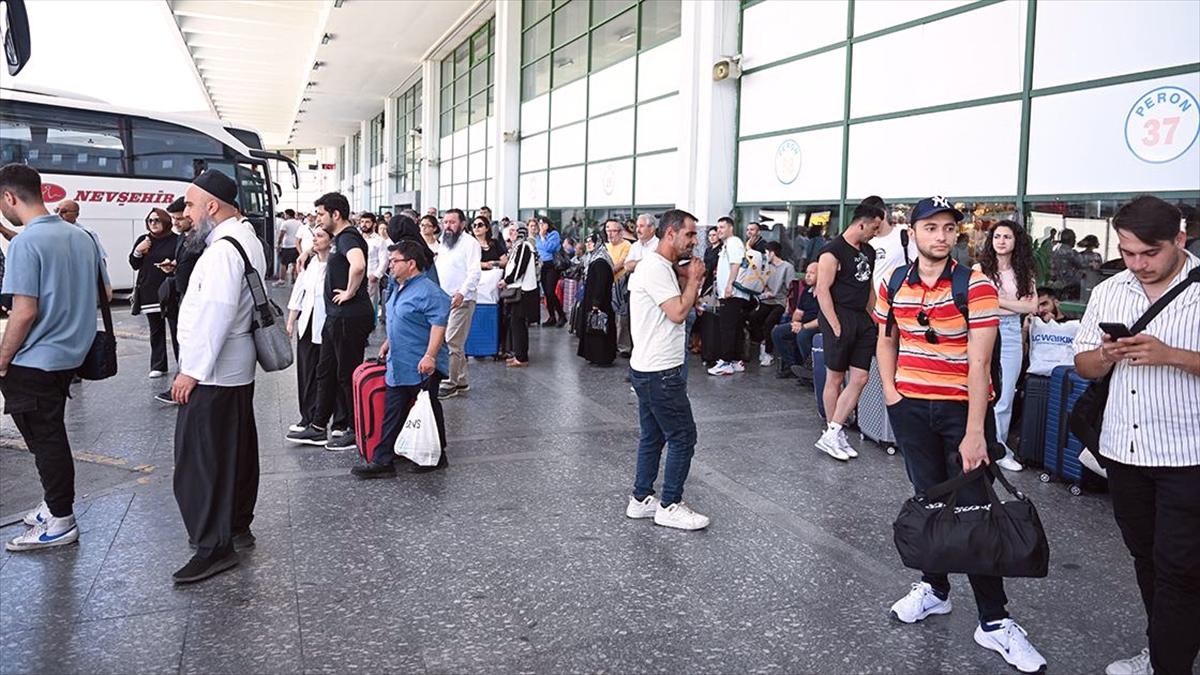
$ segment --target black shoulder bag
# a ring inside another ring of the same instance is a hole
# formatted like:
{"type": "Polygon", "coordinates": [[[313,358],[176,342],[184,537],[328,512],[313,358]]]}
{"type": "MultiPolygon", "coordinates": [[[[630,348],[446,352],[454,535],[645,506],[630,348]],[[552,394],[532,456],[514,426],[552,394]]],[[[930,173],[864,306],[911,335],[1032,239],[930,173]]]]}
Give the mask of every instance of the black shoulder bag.
{"type": "Polygon", "coordinates": [[[104,329],[97,331],[92,344],[77,372],[80,378],[93,381],[106,379],[115,375],[118,369],[116,340],[110,306],[105,289],[100,266],[102,262],[97,249],[97,273],[96,277],[97,299],[102,315],[104,329]]]}
{"type": "MultiPolygon", "coordinates": [[[[1093,382],[1077,401],[1069,416],[1068,424],[1071,431],[1095,456],[1103,466],[1104,461],[1100,453],[1100,439],[1113,371],[1116,367],[1116,363],[1105,377],[1093,382]]],[[[1152,304],[1130,329],[1131,336],[1142,332],[1160,312],[1193,283],[1200,283],[1200,267],[1195,267],[1185,279],[1162,295],[1157,301],[1152,304]]]]}

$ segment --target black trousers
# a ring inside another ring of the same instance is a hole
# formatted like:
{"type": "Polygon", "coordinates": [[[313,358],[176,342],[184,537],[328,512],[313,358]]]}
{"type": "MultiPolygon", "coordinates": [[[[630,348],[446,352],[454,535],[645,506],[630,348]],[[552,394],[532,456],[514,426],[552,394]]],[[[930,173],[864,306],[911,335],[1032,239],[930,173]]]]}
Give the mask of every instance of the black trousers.
{"type": "Polygon", "coordinates": [[[786,308],[782,305],[760,303],[756,309],[750,313],[748,320],[749,333],[752,341],[766,344],[767,353],[774,354],[774,346],[771,337],[771,332],[786,308]]]}
{"type": "Polygon", "coordinates": [[[1192,673],[1200,646],[1200,495],[1200,466],[1149,468],[1130,466],[1105,458],[1115,519],[1134,561],[1136,576],[1148,619],[1147,633],[1153,669],[1156,674],[1185,675],[1192,673]]]}
{"type": "Polygon", "coordinates": [[[161,312],[145,313],[149,327],[151,351],[151,369],[168,373],[169,367],[166,346],[166,333],[169,328],[171,342],[176,363],[178,363],[179,349],[177,339],[177,317],[173,315],[164,316],[161,312]]]}
{"type": "Polygon", "coordinates": [[[312,422],[316,426],[334,429],[352,429],[350,414],[353,405],[352,390],[353,372],[363,361],[368,338],[374,326],[373,318],[368,315],[357,317],[327,317],[322,332],[322,342],[316,371],[318,394],[312,422]]]}
{"type": "Polygon", "coordinates": [[[721,300],[717,316],[719,323],[721,342],[720,354],[719,358],[727,362],[739,361],[743,359],[744,347],[743,332],[749,301],[741,298],[727,298],[721,300]]]}
{"type": "Polygon", "coordinates": [[[529,362],[529,320],[537,320],[539,315],[538,298],[535,292],[523,292],[521,298],[518,302],[506,305],[511,312],[509,324],[509,342],[513,355],[519,362],[529,362]]]}
{"type": "Polygon", "coordinates": [[[69,395],[68,387],[75,371],[47,371],[10,364],[6,377],[0,378],[0,387],[5,399],[4,411],[11,416],[29,451],[33,454],[47,505],[54,517],[65,517],[73,514],[74,488],[74,465],[65,425],[65,402],[69,395]]]}
{"type": "Polygon", "coordinates": [[[232,534],[249,530],[253,518],[259,483],[258,442],[253,403],[254,387],[252,383],[234,387],[199,385],[192,391],[188,403],[179,407],[175,435],[174,492],[190,541],[196,545],[200,556],[222,555],[232,551],[232,534]]]}
{"type": "Polygon", "coordinates": [[[397,457],[394,451],[396,441],[402,431],[410,410],[414,404],[420,391],[424,390],[430,393],[431,406],[434,414],[444,455],[446,444],[445,424],[442,405],[437,395],[438,388],[445,375],[435,370],[423,384],[388,387],[385,394],[385,406],[381,440],[373,455],[373,463],[384,465],[392,464],[397,457]]]}
{"type": "Polygon", "coordinates": [[[560,277],[560,273],[551,260],[543,263],[541,271],[541,285],[545,298],[548,315],[548,320],[555,320],[560,317],[565,319],[565,313],[556,293],[556,287],[560,277]]]}
{"type": "Polygon", "coordinates": [[[317,369],[320,352],[320,344],[312,344],[312,328],[311,323],[303,329],[303,332],[297,339],[296,357],[297,389],[300,418],[300,425],[306,426],[312,423],[318,398],[317,369]]]}
{"type": "MultiPolygon", "coordinates": [[[[915,492],[920,493],[963,472],[959,447],[965,435],[968,415],[968,402],[904,398],[886,409],[905,463],[906,470],[915,492]]],[[[980,623],[989,623],[1009,617],[1006,608],[1007,600],[1002,577],[969,575],[968,579],[974,592],[980,623]]],[[[960,489],[957,494],[957,502],[960,506],[989,504],[989,498],[983,483],[976,481],[960,489]]],[[[946,598],[951,590],[948,575],[937,573],[923,573],[922,581],[929,583],[939,597],[946,598]]],[[[985,416],[985,440],[991,447],[995,442],[994,416],[989,409],[985,416]]]]}

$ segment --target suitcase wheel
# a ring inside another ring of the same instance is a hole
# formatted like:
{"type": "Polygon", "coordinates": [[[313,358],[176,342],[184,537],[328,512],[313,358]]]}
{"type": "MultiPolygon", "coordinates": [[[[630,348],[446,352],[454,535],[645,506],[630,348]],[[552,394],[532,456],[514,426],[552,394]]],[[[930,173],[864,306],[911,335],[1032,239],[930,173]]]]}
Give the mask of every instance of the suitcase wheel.
{"type": "Polygon", "coordinates": [[[890,445],[886,447],[886,452],[889,456],[893,456],[897,453],[897,449],[894,446],[890,445]]]}
{"type": "Polygon", "coordinates": [[[1081,487],[1078,485],[1073,484],[1069,486],[1069,491],[1072,496],[1080,496],[1082,492],[1081,487]]]}
{"type": "Polygon", "coordinates": [[[1049,483],[1051,480],[1051,476],[1047,473],[1041,473],[1039,477],[1040,481],[1044,483],[1049,483]]]}

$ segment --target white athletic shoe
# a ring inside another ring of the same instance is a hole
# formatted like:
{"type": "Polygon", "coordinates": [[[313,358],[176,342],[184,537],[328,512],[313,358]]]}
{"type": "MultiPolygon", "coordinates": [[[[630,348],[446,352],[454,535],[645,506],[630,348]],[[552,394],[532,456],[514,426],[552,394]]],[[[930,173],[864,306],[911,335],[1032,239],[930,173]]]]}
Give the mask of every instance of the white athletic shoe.
{"type": "Polygon", "coordinates": [[[734,374],[734,369],[731,364],[720,359],[715,365],[707,370],[708,374],[713,376],[730,375],[734,374]]]}
{"type": "Polygon", "coordinates": [[[307,428],[307,425],[296,423],[298,424],[293,424],[288,427],[288,432],[300,432],[307,428]]]}
{"type": "Polygon", "coordinates": [[[1000,459],[996,460],[996,464],[1003,469],[1012,472],[1020,472],[1024,467],[1016,458],[1012,451],[1006,448],[1005,456],[1000,459]]]}
{"type": "Polygon", "coordinates": [[[773,356],[764,352],[760,356],[759,360],[760,366],[765,367],[770,367],[773,363],[773,356]]]}
{"type": "Polygon", "coordinates": [[[860,455],[858,453],[849,442],[843,428],[837,432],[836,441],[840,450],[850,458],[856,458],[860,455]]]}
{"type": "Polygon", "coordinates": [[[1153,675],[1153,671],[1150,658],[1150,653],[1148,647],[1143,649],[1140,653],[1132,657],[1112,662],[1107,666],[1105,671],[1106,675],[1153,675]]]}
{"type": "Polygon", "coordinates": [[[67,545],[78,541],[79,531],[73,515],[62,518],[49,517],[45,523],[40,523],[28,530],[23,534],[13,538],[5,544],[6,550],[14,552],[46,548],[67,545]]]}
{"type": "Polygon", "coordinates": [[[711,523],[709,517],[699,514],[681,501],[664,508],[661,503],[657,506],[654,518],[655,524],[682,530],[697,530],[705,528],[711,523]]]}
{"type": "Polygon", "coordinates": [[[163,377],[166,375],[166,371],[154,370],[150,370],[148,374],[148,379],[155,379],[163,377]]]}
{"type": "Polygon", "coordinates": [[[745,372],[745,366],[744,361],[735,361],[730,364],[733,370],[733,372],[738,373],[745,372]]]}
{"type": "Polygon", "coordinates": [[[648,495],[644,500],[638,501],[630,495],[625,513],[627,518],[636,519],[654,518],[659,507],[659,500],[652,495],[648,495]]]}
{"type": "Polygon", "coordinates": [[[985,648],[1000,653],[1008,663],[1022,673],[1038,673],[1046,667],[1046,661],[1027,639],[1027,632],[1018,624],[1009,617],[999,622],[1000,627],[991,631],[984,630],[982,625],[977,627],[974,634],[975,642],[985,648]]]}
{"type": "Polygon", "coordinates": [[[842,461],[848,461],[850,457],[840,447],[837,440],[837,433],[827,429],[819,438],[815,444],[815,447],[837,460],[842,461]]]}
{"type": "Polygon", "coordinates": [[[914,623],[934,614],[949,614],[952,609],[952,604],[949,598],[942,600],[937,597],[928,583],[924,582],[913,583],[909,593],[893,604],[890,610],[891,616],[904,623],[914,623]]]}
{"type": "Polygon", "coordinates": [[[45,522],[52,516],[45,501],[42,501],[36,508],[25,515],[22,522],[27,526],[34,527],[45,522]]]}

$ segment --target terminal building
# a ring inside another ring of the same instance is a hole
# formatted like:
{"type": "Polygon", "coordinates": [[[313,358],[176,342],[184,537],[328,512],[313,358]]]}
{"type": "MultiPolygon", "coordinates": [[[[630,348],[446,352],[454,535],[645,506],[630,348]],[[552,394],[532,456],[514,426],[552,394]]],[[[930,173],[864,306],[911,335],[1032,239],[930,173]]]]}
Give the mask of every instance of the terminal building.
{"type": "MultiPolygon", "coordinates": [[[[350,194],[352,207],[364,210],[491,207],[498,218],[547,214],[570,231],[604,220],[679,205],[709,223],[730,213],[741,223],[760,220],[785,244],[803,226],[841,227],[849,205],[870,194],[882,195],[902,216],[905,205],[926,194],[944,194],[964,206],[968,225],[1019,216],[1038,238],[1054,227],[1098,236],[1105,259],[1118,256],[1108,220],[1121,200],[1146,191],[1170,199],[1194,219],[1200,200],[1200,46],[1180,27],[1200,25],[1200,2],[1037,1],[759,0],[713,2],[685,0],[509,0],[470,4],[404,78],[362,119],[346,125],[343,139],[317,151],[322,164],[336,167],[321,183],[350,194]]],[[[373,12],[374,3],[349,2],[329,14],[335,28],[341,12],[373,12]]],[[[305,95],[321,101],[323,80],[305,95]]],[[[355,34],[336,34],[333,43],[357,41],[355,34]]],[[[301,138],[307,121],[301,113],[295,133],[301,138]]]]}

